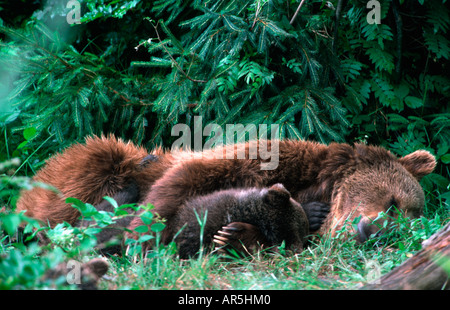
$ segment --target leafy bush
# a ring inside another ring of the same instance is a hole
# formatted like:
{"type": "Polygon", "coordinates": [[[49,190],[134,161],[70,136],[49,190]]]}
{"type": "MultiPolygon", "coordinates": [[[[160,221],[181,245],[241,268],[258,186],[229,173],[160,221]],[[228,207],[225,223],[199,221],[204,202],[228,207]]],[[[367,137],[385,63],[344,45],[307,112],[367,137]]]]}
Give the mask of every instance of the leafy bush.
{"type": "MultiPolygon", "coordinates": [[[[161,220],[154,218],[151,212],[152,206],[136,206],[132,204],[127,204],[120,206],[111,198],[105,197],[114,207],[114,212],[100,211],[96,210],[94,206],[74,198],[67,198],[66,202],[70,204],[80,212],[82,221],[88,224],[78,227],[73,227],[66,222],[58,224],[52,228],[43,226],[36,220],[27,217],[22,213],[0,212],[0,289],[16,289],[49,288],[53,287],[62,288],[71,288],[64,277],[53,279],[45,277],[46,272],[57,267],[61,263],[73,259],[84,261],[86,257],[91,257],[97,255],[97,234],[120,219],[137,215],[128,213],[128,209],[138,213],[143,222],[150,227],[151,231],[147,231],[147,226],[137,227],[135,232],[123,229],[139,236],[136,240],[130,239],[125,241],[125,246],[129,247],[125,257],[130,257],[134,260],[144,258],[144,252],[142,244],[152,239],[159,240],[159,234],[165,226],[161,220]],[[48,244],[38,244],[39,235],[45,233],[48,244]]],[[[145,254],[157,258],[167,251],[156,242],[155,251],[145,254]]],[[[111,240],[106,246],[110,246],[123,242],[120,240],[111,240]]]]}

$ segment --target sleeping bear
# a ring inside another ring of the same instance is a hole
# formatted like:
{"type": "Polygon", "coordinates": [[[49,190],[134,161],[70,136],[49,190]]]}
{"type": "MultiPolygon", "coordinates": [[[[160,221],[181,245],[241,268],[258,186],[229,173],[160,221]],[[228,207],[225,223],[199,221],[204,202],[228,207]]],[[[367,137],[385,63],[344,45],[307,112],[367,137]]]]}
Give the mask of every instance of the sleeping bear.
{"type": "MultiPolygon", "coordinates": [[[[252,141],[237,145],[226,145],[217,149],[200,152],[185,151],[175,152],[156,149],[149,153],[145,149],[111,136],[86,138],[86,144],[76,144],[49,159],[45,166],[35,175],[34,180],[55,186],[60,193],[37,187],[23,192],[17,204],[17,211],[26,211],[26,215],[40,220],[53,226],[64,221],[75,224],[79,217],[79,212],[64,201],[66,197],[74,197],[86,202],[97,205],[106,210],[113,207],[101,199],[104,195],[121,197],[121,203],[152,203],[155,207],[154,211],[167,220],[162,237],[162,242],[170,242],[177,230],[176,219],[180,207],[193,198],[210,194],[217,191],[238,188],[265,188],[281,182],[295,201],[302,204],[307,214],[309,202],[320,202],[330,205],[330,212],[317,233],[322,234],[339,229],[345,221],[361,215],[361,221],[356,232],[361,243],[379,228],[372,221],[382,211],[386,212],[393,204],[408,216],[417,217],[421,215],[424,204],[424,193],[418,181],[424,176],[432,172],[436,164],[435,158],[426,150],[418,150],[399,159],[382,147],[359,144],[354,145],[333,143],[326,145],[309,141],[283,140],[278,142],[279,162],[274,170],[263,170],[260,165],[268,160],[259,156],[253,159],[249,157],[250,150],[256,149],[258,154],[261,143],[270,148],[271,141],[252,141]],[[233,151],[242,146],[247,156],[242,159],[236,155],[230,159],[217,158],[217,154],[233,151]],[[130,195],[129,190],[132,183],[136,184],[136,192],[130,195]]],[[[237,238],[252,240],[261,235],[261,228],[253,224],[244,222],[231,222],[229,234],[221,237],[231,240],[237,238]]],[[[143,224],[139,217],[121,224],[131,230],[143,224]]]]}
{"type": "Polygon", "coordinates": [[[209,248],[213,242],[219,245],[226,246],[224,240],[229,241],[225,236],[231,237],[230,231],[239,235],[239,228],[238,223],[242,225],[250,224],[254,227],[259,227],[257,233],[252,236],[255,240],[248,240],[236,239],[235,248],[242,253],[253,253],[256,249],[252,247],[258,245],[262,248],[270,248],[285,242],[285,248],[295,253],[301,252],[306,243],[310,228],[317,230],[329,211],[328,205],[312,202],[307,209],[310,213],[308,217],[300,204],[291,198],[290,194],[282,184],[276,184],[268,188],[247,188],[222,190],[192,199],[183,204],[175,216],[173,221],[174,231],[181,231],[175,239],[178,247],[180,257],[185,258],[193,256],[199,251],[200,247],[209,248]],[[200,241],[202,232],[203,234],[202,245],[200,241]]]}

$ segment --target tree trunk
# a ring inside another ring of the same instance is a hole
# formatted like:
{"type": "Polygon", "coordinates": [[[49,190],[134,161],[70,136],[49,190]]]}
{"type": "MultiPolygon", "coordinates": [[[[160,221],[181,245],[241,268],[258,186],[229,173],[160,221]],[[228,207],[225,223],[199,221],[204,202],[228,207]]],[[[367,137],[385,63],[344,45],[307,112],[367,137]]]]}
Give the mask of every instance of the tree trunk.
{"type": "Polygon", "coordinates": [[[450,267],[450,223],[448,223],[442,229],[423,242],[423,249],[416,253],[415,255],[393,270],[372,283],[363,286],[362,289],[384,289],[388,290],[411,289],[431,290],[450,289],[450,281],[449,277],[450,267]]]}

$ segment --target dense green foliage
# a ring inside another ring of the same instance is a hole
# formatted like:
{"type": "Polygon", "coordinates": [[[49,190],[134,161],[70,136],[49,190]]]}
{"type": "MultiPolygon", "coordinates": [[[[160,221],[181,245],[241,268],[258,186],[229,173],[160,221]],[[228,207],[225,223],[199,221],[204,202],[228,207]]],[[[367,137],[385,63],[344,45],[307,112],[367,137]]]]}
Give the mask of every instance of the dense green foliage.
{"type": "MultiPolygon", "coordinates": [[[[171,137],[171,128],[179,122],[193,126],[194,116],[202,115],[204,127],[209,123],[226,124],[280,124],[280,138],[311,139],[327,143],[334,141],[379,144],[402,156],[418,149],[427,149],[437,157],[437,171],[421,180],[427,200],[423,225],[448,220],[450,195],[449,180],[450,147],[450,40],[450,11],[447,0],[380,0],[380,24],[369,24],[367,1],[226,0],[188,1],[173,0],[155,1],[129,0],[119,1],[81,0],[81,24],[69,25],[66,18],[71,9],[65,7],[68,1],[48,0],[44,7],[38,0],[0,1],[0,205],[13,210],[20,188],[31,186],[29,179],[48,157],[90,134],[112,133],[150,148],[159,145],[169,147],[176,137],[171,137]]],[[[10,256],[11,266],[20,261],[30,263],[20,266],[39,273],[29,277],[36,279],[45,269],[35,269],[32,260],[41,249],[31,248],[10,256]]],[[[57,252],[47,263],[53,266],[62,254],[57,252]]],[[[11,216],[12,226],[17,225],[18,217],[11,216]]],[[[2,246],[0,255],[9,251],[2,246]]]]}

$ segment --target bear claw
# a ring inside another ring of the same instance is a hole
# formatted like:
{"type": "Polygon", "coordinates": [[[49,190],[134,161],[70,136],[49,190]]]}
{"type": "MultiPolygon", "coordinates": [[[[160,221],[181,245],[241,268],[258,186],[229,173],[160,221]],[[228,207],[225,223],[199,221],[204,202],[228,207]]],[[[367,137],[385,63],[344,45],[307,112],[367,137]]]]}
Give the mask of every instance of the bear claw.
{"type": "Polygon", "coordinates": [[[232,234],[228,232],[220,230],[219,229],[218,234],[223,235],[232,236],[232,234]]]}

